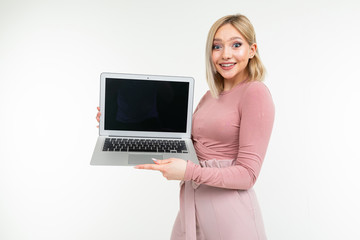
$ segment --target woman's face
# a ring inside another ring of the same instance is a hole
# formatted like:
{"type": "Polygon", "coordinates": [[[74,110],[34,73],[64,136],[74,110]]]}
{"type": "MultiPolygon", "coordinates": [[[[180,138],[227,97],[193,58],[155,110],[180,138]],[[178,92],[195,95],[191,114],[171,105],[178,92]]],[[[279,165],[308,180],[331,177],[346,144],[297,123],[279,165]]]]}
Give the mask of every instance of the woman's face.
{"type": "Polygon", "coordinates": [[[218,73],[222,75],[225,80],[233,81],[236,83],[244,80],[247,76],[246,67],[250,58],[254,57],[256,50],[256,43],[250,46],[245,39],[240,33],[237,29],[230,24],[226,24],[218,29],[214,37],[213,44],[212,56],[212,60],[215,66],[218,73]]]}

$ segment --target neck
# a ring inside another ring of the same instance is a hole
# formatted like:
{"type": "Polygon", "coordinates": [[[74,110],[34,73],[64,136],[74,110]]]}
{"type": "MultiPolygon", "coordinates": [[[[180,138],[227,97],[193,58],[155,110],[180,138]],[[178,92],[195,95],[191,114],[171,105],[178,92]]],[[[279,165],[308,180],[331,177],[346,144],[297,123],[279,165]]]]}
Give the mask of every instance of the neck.
{"type": "Polygon", "coordinates": [[[248,78],[248,74],[242,74],[240,75],[239,75],[231,79],[224,79],[224,89],[222,90],[226,91],[230,90],[235,86],[240,83],[244,81],[248,78]]]}

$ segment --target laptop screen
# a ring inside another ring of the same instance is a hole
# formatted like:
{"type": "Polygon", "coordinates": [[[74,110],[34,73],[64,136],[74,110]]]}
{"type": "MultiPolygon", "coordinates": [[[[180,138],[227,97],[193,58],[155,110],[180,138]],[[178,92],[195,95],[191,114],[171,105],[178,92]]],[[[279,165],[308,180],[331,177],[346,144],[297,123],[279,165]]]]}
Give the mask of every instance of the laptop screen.
{"type": "Polygon", "coordinates": [[[185,133],[187,128],[187,122],[189,90],[189,83],[185,82],[148,80],[120,79],[114,78],[106,78],[105,85],[105,116],[104,129],[109,130],[153,132],[168,132],[185,133]]]}

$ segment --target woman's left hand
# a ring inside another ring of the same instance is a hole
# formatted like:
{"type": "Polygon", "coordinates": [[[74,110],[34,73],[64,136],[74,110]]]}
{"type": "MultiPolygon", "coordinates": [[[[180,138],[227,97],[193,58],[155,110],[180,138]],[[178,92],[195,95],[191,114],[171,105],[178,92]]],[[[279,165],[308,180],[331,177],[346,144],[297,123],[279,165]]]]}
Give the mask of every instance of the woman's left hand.
{"type": "Polygon", "coordinates": [[[155,164],[148,164],[138,165],[134,167],[137,169],[141,169],[156,170],[160,171],[167,180],[183,180],[185,174],[187,163],[185,160],[176,158],[168,158],[170,159],[158,160],[154,160],[155,164]]]}

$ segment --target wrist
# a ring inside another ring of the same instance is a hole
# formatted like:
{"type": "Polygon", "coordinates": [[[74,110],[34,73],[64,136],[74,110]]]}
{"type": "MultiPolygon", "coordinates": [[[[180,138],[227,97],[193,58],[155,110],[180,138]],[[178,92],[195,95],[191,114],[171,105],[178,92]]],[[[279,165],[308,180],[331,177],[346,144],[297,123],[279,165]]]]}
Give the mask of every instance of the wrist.
{"type": "Polygon", "coordinates": [[[187,159],[187,163],[184,176],[183,180],[185,181],[189,181],[193,179],[192,178],[194,167],[195,164],[192,162],[188,160],[187,159]]]}

